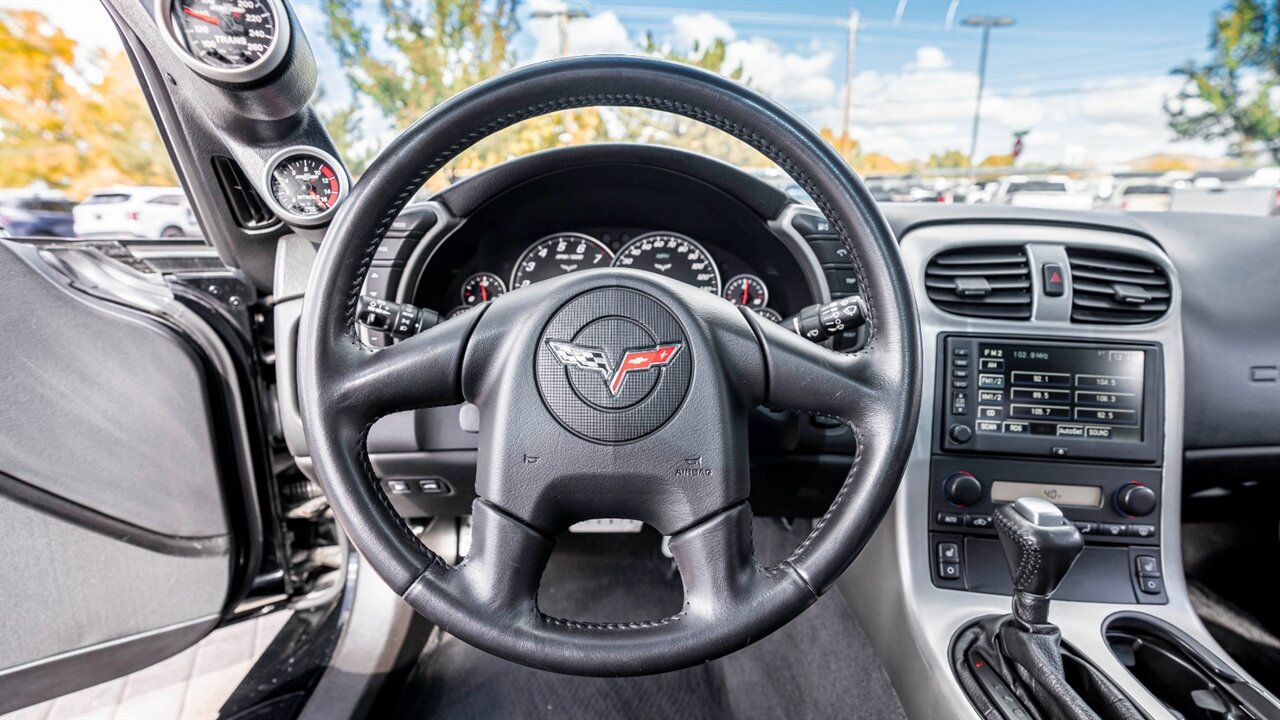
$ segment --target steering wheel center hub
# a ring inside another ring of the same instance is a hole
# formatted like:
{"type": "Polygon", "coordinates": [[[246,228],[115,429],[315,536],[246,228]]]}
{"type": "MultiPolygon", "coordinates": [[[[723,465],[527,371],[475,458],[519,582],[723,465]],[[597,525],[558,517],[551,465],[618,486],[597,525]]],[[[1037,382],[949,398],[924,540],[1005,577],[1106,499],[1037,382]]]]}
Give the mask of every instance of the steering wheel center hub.
{"type": "Polygon", "coordinates": [[[685,331],[673,313],[655,298],[633,289],[611,287],[589,291],[570,300],[553,315],[539,340],[535,363],[539,393],[554,416],[568,429],[587,440],[609,444],[633,442],[659,429],[673,417],[688,393],[693,373],[693,354],[685,331]]]}

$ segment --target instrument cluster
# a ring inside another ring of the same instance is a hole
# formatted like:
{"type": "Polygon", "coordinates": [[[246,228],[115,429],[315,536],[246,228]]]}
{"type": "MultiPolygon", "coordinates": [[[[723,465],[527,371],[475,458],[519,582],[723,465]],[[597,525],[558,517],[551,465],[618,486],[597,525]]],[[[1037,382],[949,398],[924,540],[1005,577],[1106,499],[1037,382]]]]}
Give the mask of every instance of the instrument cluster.
{"type": "Polygon", "coordinates": [[[653,231],[634,235],[606,233],[599,237],[583,232],[558,232],[540,238],[523,248],[511,263],[509,272],[503,273],[498,269],[478,268],[460,282],[457,298],[460,303],[447,312],[450,317],[460,314],[479,304],[534,283],[578,271],[609,267],[628,268],[657,273],[721,296],[735,304],[745,306],[776,322],[782,321],[782,314],[771,306],[769,289],[765,281],[755,273],[738,273],[724,280],[720,265],[704,245],[684,234],[667,231],[653,231]]]}

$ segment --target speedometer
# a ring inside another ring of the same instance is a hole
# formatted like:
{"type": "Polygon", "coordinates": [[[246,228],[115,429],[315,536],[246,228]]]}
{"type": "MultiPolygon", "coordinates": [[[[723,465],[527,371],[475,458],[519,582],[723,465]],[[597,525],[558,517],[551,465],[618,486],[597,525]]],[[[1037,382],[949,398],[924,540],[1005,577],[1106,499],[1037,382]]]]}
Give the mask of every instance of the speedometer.
{"type": "Polygon", "coordinates": [[[691,238],[675,233],[654,232],[637,237],[620,249],[613,263],[613,267],[645,270],[658,273],[719,295],[722,287],[718,268],[705,249],[691,238]]]}
{"type": "Polygon", "coordinates": [[[280,0],[156,0],[156,15],[168,40],[188,66],[210,79],[232,82],[247,82],[261,78],[273,70],[283,58],[288,45],[289,21],[280,0]]]}
{"type": "Polygon", "coordinates": [[[575,271],[610,266],[614,254],[600,241],[587,235],[576,233],[560,233],[539,240],[524,251],[513,269],[510,286],[513,290],[533,283],[575,271]]]}

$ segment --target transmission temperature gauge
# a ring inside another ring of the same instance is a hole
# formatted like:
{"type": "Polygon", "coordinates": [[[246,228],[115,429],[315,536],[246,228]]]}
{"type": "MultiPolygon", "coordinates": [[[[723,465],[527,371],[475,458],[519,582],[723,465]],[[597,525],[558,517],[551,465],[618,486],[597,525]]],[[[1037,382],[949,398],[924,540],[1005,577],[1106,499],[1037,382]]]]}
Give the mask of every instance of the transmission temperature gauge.
{"type": "Polygon", "coordinates": [[[767,305],[769,297],[767,287],[763,281],[756,276],[748,274],[734,276],[725,286],[723,296],[734,304],[758,310],[763,308],[767,305]]]}
{"type": "Polygon", "coordinates": [[[349,181],[345,170],[339,162],[329,154],[315,148],[299,146],[285,149],[275,154],[268,162],[264,184],[267,190],[267,198],[276,214],[291,224],[307,226],[321,224],[330,218],[349,190],[349,181]]]}

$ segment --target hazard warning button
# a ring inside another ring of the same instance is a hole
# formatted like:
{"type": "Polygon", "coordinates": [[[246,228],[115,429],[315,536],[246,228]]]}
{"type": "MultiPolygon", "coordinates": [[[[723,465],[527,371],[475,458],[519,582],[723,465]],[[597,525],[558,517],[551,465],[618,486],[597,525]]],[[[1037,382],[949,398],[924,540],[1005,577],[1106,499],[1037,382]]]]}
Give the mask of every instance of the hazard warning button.
{"type": "Polygon", "coordinates": [[[1042,267],[1043,286],[1045,295],[1051,297],[1059,297],[1065,294],[1065,278],[1062,266],[1056,263],[1045,263],[1042,267]]]}

